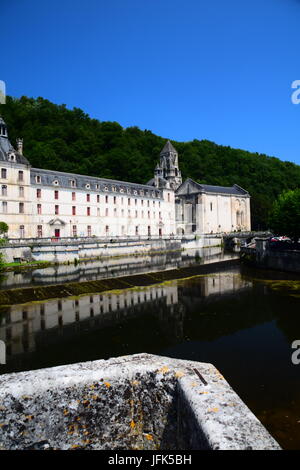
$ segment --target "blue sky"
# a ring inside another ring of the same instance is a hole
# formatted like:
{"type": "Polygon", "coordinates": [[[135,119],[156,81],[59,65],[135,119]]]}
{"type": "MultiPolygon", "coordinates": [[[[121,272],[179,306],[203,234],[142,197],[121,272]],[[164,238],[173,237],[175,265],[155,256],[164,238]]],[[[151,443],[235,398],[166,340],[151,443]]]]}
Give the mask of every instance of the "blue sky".
{"type": "Polygon", "coordinates": [[[142,129],[148,129],[161,136],[180,141],[207,139],[220,144],[271,155],[300,164],[300,106],[291,103],[292,81],[300,79],[300,0],[109,0],[1,0],[1,61],[0,78],[6,82],[8,94],[18,97],[25,95],[35,97],[41,96],[59,104],[64,102],[69,108],[80,107],[93,118],[117,121],[124,127],[137,125],[142,129]]]}

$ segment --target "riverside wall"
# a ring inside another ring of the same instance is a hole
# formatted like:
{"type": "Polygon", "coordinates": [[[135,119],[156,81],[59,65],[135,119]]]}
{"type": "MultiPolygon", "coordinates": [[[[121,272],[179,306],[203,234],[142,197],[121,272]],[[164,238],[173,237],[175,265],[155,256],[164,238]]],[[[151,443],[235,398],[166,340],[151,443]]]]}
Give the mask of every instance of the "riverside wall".
{"type": "Polygon", "coordinates": [[[198,248],[202,248],[208,246],[217,246],[221,244],[223,238],[217,238],[203,237],[199,239],[193,237],[185,239],[175,238],[141,239],[129,239],[125,240],[113,239],[102,240],[98,239],[82,239],[78,240],[70,239],[47,239],[40,241],[36,239],[21,240],[8,241],[0,250],[6,263],[33,261],[42,261],[55,263],[72,262],[76,259],[78,260],[96,258],[106,258],[118,256],[135,255],[139,255],[169,251],[177,251],[198,248]]]}

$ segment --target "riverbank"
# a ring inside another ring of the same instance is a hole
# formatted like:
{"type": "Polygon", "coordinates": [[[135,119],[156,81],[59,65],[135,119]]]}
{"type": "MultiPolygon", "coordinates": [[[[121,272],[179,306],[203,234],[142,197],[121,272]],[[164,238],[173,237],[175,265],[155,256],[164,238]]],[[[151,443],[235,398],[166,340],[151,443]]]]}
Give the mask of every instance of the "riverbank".
{"type": "Polygon", "coordinates": [[[43,286],[20,288],[4,290],[0,291],[0,307],[37,301],[44,301],[50,299],[60,298],[98,293],[115,290],[121,290],[136,287],[144,287],[172,280],[185,279],[196,276],[218,272],[239,264],[239,259],[232,259],[204,265],[196,265],[163,271],[141,274],[137,275],[123,276],[116,278],[109,278],[100,280],[68,283],[43,286]]]}

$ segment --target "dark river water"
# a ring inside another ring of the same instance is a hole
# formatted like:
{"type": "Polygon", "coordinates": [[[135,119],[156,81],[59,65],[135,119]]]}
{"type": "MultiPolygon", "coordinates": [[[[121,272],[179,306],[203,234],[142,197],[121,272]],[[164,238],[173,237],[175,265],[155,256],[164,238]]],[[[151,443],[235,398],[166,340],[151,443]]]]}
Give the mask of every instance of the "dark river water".
{"type": "MultiPolygon", "coordinates": [[[[300,449],[300,365],[292,364],[292,342],[300,338],[300,277],[272,271],[257,271],[237,266],[218,273],[148,287],[101,294],[14,306],[0,313],[0,339],[6,343],[7,365],[0,365],[0,373],[14,372],[143,352],[178,358],[213,363],[221,372],[225,378],[280,444],[287,449],[300,449]]],[[[195,263],[190,259],[175,259],[175,263],[195,263]]]]}

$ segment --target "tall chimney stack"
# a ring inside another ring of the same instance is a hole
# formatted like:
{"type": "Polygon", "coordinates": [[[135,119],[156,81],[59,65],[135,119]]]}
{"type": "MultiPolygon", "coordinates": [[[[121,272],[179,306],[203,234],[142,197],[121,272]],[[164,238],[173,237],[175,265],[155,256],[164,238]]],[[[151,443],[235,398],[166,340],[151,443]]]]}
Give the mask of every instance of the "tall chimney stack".
{"type": "Polygon", "coordinates": [[[22,155],[23,155],[23,139],[19,138],[16,139],[17,145],[17,152],[22,155]]]}

